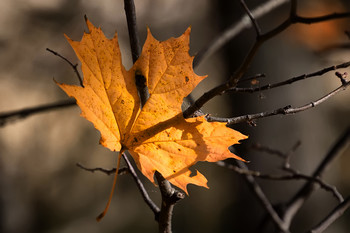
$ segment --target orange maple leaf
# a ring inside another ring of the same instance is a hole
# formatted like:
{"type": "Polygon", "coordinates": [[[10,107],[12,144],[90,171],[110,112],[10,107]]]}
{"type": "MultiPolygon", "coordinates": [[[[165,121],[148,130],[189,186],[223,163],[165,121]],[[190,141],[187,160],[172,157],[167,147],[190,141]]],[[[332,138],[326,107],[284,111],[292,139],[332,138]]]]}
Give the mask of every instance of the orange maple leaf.
{"type": "Polygon", "coordinates": [[[187,193],[187,183],[207,187],[207,180],[201,173],[191,176],[190,167],[199,161],[214,162],[228,158],[242,159],[229,151],[228,147],[247,137],[239,132],[226,127],[224,123],[207,122],[203,116],[188,119],[184,119],[181,108],[183,100],[205,76],[199,76],[194,73],[192,66],[193,58],[188,54],[190,27],[180,38],[172,38],[163,42],[156,41],[148,29],[148,35],[140,57],[131,69],[127,71],[122,64],[120,51],[116,33],[113,39],[107,39],[100,28],[96,28],[87,20],[89,33],[85,33],[80,42],[68,40],[81,62],[84,76],[84,87],[64,84],[58,84],[68,95],[75,98],[82,111],[81,115],[94,124],[101,134],[101,144],[113,151],[120,151],[129,150],[139,169],[150,180],[154,183],[154,174],[156,170],[173,184],[187,193]],[[141,110],[139,98],[135,82],[135,73],[144,75],[149,92],[149,98],[141,110]]]}

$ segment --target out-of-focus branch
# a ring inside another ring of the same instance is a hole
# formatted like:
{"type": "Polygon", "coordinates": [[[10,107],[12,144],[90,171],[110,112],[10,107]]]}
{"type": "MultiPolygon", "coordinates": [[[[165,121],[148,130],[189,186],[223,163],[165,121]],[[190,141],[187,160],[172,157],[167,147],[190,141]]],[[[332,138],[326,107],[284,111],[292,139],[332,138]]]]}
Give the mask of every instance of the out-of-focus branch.
{"type": "MultiPolygon", "coordinates": [[[[280,231],[284,233],[288,233],[290,232],[287,225],[285,224],[273,207],[268,198],[267,198],[257,182],[256,182],[254,177],[250,174],[244,174],[245,179],[249,185],[250,188],[254,194],[256,196],[263,207],[264,208],[280,231]]],[[[242,170],[248,170],[247,166],[242,162],[237,160],[235,162],[238,167],[242,170]]]]}
{"type": "Polygon", "coordinates": [[[240,2],[247,14],[251,21],[252,25],[253,25],[256,32],[258,38],[261,34],[261,29],[256,19],[253,15],[252,13],[246,4],[244,0],[240,0],[240,2]]]}
{"type": "Polygon", "coordinates": [[[13,122],[17,120],[23,119],[27,117],[32,115],[49,111],[74,106],[76,106],[76,102],[77,101],[69,99],[71,100],[60,101],[55,103],[47,104],[39,106],[26,108],[19,110],[12,111],[0,113],[0,127],[2,127],[11,122],[13,122]]]}
{"type": "Polygon", "coordinates": [[[298,16],[296,15],[294,20],[298,23],[309,24],[317,23],[326,21],[330,20],[339,19],[350,17],[350,12],[345,12],[343,13],[334,13],[317,17],[306,17],[298,16]]]}
{"type": "Polygon", "coordinates": [[[216,164],[222,167],[224,167],[234,171],[235,172],[241,175],[249,175],[260,179],[280,181],[285,180],[303,180],[313,182],[316,184],[320,185],[321,188],[329,192],[331,192],[334,197],[336,197],[339,202],[340,202],[344,201],[342,196],[338,191],[335,186],[329,185],[319,178],[299,173],[281,174],[265,174],[258,171],[243,169],[234,165],[226,163],[222,161],[220,161],[216,163],[216,164]]]}
{"type": "Polygon", "coordinates": [[[343,215],[343,214],[346,210],[350,208],[350,197],[347,197],[346,200],[345,200],[337,206],[319,223],[309,231],[307,232],[310,233],[321,233],[325,230],[336,220],[343,215]]]}
{"type": "MultiPolygon", "coordinates": [[[[235,23],[217,37],[209,44],[200,51],[197,54],[194,59],[193,66],[196,68],[200,63],[213,54],[219,50],[226,44],[234,38],[245,29],[249,29],[252,25],[251,21],[248,15],[246,15],[241,18],[241,20],[235,23]]],[[[268,13],[282,5],[289,2],[289,0],[271,0],[262,4],[251,11],[252,15],[257,19],[268,14],[268,13]]]]}
{"type": "MultiPolygon", "coordinates": [[[[305,184],[287,204],[283,216],[284,221],[290,226],[291,222],[295,215],[299,210],[315,189],[317,187],[315,183],[310,181],[305,184]]],[[[312,175],[312,177],[321,177],[323,172],[327,166],[329,166],[332,161],[339,155],[342,150],[346,148],[350,141],[350,127],[348,127],[343,135],[339,138],[335,144],[327,154],[312,175]]]]}

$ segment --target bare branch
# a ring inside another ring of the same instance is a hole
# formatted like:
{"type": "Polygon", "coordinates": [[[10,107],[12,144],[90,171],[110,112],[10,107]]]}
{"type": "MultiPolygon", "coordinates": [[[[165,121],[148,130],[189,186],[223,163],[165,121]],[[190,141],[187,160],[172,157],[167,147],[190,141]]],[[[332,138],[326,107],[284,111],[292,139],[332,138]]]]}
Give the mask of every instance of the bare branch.
{"type": "MultiPolygon", "coordinates": [[[[207,46],[202,49],[195,57],[193,64],[194,68],[195,68],[204,60],[219,50],[227,43],[230,41],[245,29],[252,27],[252,25],[248,15],[246,15],[241,18],[241,20],[235,23],[216,38],[207,46]]],[[[252,10],[252,15],[257,19],[267,14],[271,11],[275,9],[284,4],[289,2],[289,0],[271,0],[265,3],[264,3],[252,10]]]]}
{"type": "Polygon", "coordinates": [[[57,52],[54,51],[48,48],[46,48],[46,50],[59,57],[68,63],[73,69],[79,81],[81,87],[84,87],[83,82],[83,81],[79,72],[77,69],[78,64],[75,64],[75,65],[70,61],[66,58],[57,52]]]}
{"type": "Polygon", "coordinates": [[[309,176],[307,175],[296,172],[294,172],[290,174],[264,174],[258,171],[244,169],[222,161],[220,161],[216,163],[216,164],[222,167],[232,170],[237,173],[241,175],[249,175],[260,179],[271,180],[280,180],[278,181],[287,180],[303,180],[312,182],[319,185],[322,188],[326,191],[331,192],[331,193],[340,203],[344,200],[342,196],[339,192],[336,187],[328,184],[322,180],[318,177],[309,176]]]}
{"type": "MultiPolygon", "coordinates": [[[[313,181],[309,181],[300,189],[294,197],[288,202],[287,207],[284,212],[283,218],[285,222],[286,222],[289,226],[294,216],[315,189],[317,187],[313,181]]],[[[350,139],[350,127],[348,127],[344,134],[339,138],[335,144],[327,154],[312,175],[312,177],[320,177],[325,169],[340,153],[349,143],[350,139]]]]}
{"type": "Polygon", "coordinates": [[[138,32],[137,27],[136,18],[136,14],[134,2],[133,0],[124,0],[124,7],[126,15],[128,28],[130,44],[131,48],[133,63],[135,63],[139,56],[141,52],[138,32]]]}
{"type": "Polygon", "coordinates": [[[179,201],[185,198],[185,197],[184,193],[180,192],[172,187],[169,181],[166,180],[160,173],[156,171],[155,176],[157,180],[161,192],[162,198],[162,202],[161,209],[159,214],[159,218],[157,219],[159,223],[159,232],[162,233],[170,233],[172,232],[171,227],[172,216],[174,205],[179,201]]]}
{"type": "MultiPolygon", "coordinates": [[[[289,233],[289,231],[288,227],[281,219],[264,193],[257,182],[255,180],[253,176],[249,174],[245,174],[244,176],[250,188],[269,215],[275,224],[279,229],[281,231],[284,233],[289,233]]],[[[240,169],[244,170],[248,170],[246,165],[242,162],[237,160],[235,162],[240,169]]]]}
{"type": "MultiPolygon", "coordinates": [[[[136,14],[135,5],[133,0],[124,0],[124,8],[127,20],[129,36],[129,38],[131,49],[133,63],[135,63],[141,53],[140,42],[139,36],[137,28],[136,14]]],[[[149,93],[145,77],[141,75],[136,73],[135,78],[136,82],[135,82],[140,98],[141,103],[141,107],[143,107],[149,97],[149,93]]]]}
{"type": "Polygon", "coordinates": [[[309,24],[318,23],[326,21],[338,19],[350,17],[350,12],[345,12],[341,13],[334,13],[317,17],[307,17],[295,16],[295,17],[294,21],[298,23],[309,24]]]}
{"type": "Polygon", "coordinates": [[[321,76],[331,71],[346,68],[350,66],[350,62],[346,62],[341,64],[328,67],[318,71],[312,73],[300,75],[286,80],[284,81],[272,84],[268,84],[261,87],[249,88],[241,88],[237,87],[228,89],[226,92],[232,91],[235,92],[246,92],[250,93],[268,90],[286,85],[291,84],[295,82],[307,79],[312,77],[321,76]]]}
{"type": "MultiPolygon", "coordinates": [[[[296,1],[292,1],[290,13],[289,17],[283,22],[278,26],[271,30],[266,33],[260,35],[257,39],[240,66],[234,75],[225,83],[213,88],[204,94],[200,97],[188,108],[184,112],[185,117],[191,116],[194,112],[200,109],[203,105],[216,96],[224,93],[228,89],[236,87],[237,82],[243,77],[261,45],[270,39],[274,37],[285,30],[293,24],[298,23],[304,23],[303,19],[296,15],[296,1]]],[[[337,19],[341,17],[350,17],[350,14],[346,13],[331,15],[327,15],[315,18],[318,20],[308,22],[312,23],[316,23],[328,20],[337,19]]]]}
{"type": "Polygon", "coordinates": [[[29,116],[34,114],[46,112],[52,110],[59,109],[72,106],[76,106],[76,104],[75,100],[64,100],[66,101],[62,101],[50,104],[43,105],[34,107],[26,108],[19,110],[12,111],[0,113],[0,127],[2,127],[11,122],[13,122],[20,119],[23,119],[29,116]]]}
{"type": "Polygon", "coordinates": [[[258,144],[253,144],[251,148],[256,150],[260,152],[264,152],[271,155],[276,155],[281,158],[285,159],[286,157],[286,153],[283,152],[279,150],[273,148],[267,147],[269,146],[264,146],[257,143],[258,144]]]}
{"type": "Polygon", "coordinates": [[[257,21],[249,9],[244,0],[240,0],[240,2],[246,12],[252,23],[257,34],[257,38],[258,37],[261,35],[261,31],[260,27],[257,22],[257,21]]]}
{"type": "Polygon", "coordinates": [[[336,220],[343,215],[344,212],[349,208],[350,208],[350,197],[347,197],[346,200],[341,203],[332,210],[329,215],[328,215],[318,224],[309,231],[307,232],[310,233],[322,233],[327,228],[336,220]]]}
{"type": "MultiPolygon", "coordinates": [[[[101,167],[92,168],[88,168],[83,165],[79,163],[76,163],[76,166],[86,171],[88,171],[94,173],[96,171],[98,171],[106,174],[109,175],[115,174],[116,170],[116,168],[109,169],[99,168],[101,167]]],[[[125,174],[129,172],[129,169],[126,167],[118,169],[118,174],[121,175],[125,174]]]]}
{"type": "Polygon", "coordinates": [[[129,152],[126,151],[126,153],[123,153],[122,156],[128,167],[129,171],[138,187],[141,194],[143,198],[146,203],[150,208],[153,212],[155,216],[155,218],[157,218],[160,212],[160,211],[159,207],[155,204],[149,196],[147,192],[137,174],[135,170],[129,160],[125,154],[129,152]]]}
{"type": "Polygon", "coordinates": [[[231,118],[213,117],[215,116],[207,115],[206,117],[207,121],[212,122],[216,121],[217,122],[225,122],[228,124],[226,125],[231,125],[244,122],[250,122],[253,120],[278,115],[289,115],[304,111],[317,106],[325,101],[334,95],[344,90],[350,85],[350,81],[349,81],[345,83],[346,84],[340,86],[331,92],[327,94],[319,99],[312,102],[308,104],[303,105],[299,107],[294,108],[289,105],[285,107],[276,109],[276,110],[257,113],[253,114],[249,114],[231,118]]]}
{"type": "Polygon", "coordinates": [[[309,181],[314,182],[320,185],[320,187],[327,191],[331,192],[336,199],[340,202],[344,200],[341,194],[340,194],[335,186],[332,186],[326,183],[318,177],[306,175],[301,173],[295,169],[291,167],[290,161],[291,157],[296,150],[301,144],[302,143],[298,140],[295,144],[289,151],[285,152],[268,147],[260,145],[253,145],[252,149],[253,148],[262,152],[265,152],[269,154],[273,154],[278,156],[284,160],[282,169],[290,174],[286,175],[282,175],[262,174],[257,174],[257,177],[265,179],[278,180],[304,179],[305,180],[309,181]]]}

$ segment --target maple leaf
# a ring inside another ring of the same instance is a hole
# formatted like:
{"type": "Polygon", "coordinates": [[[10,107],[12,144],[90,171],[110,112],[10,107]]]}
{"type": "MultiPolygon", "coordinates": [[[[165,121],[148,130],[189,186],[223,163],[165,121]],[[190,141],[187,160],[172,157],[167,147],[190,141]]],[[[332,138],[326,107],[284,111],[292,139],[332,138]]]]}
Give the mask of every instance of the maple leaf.
{"type": "Polygon", "coordinates": [[[187,185],[191,183],[201,186],[207,187],[207,180],[200,172],[193,176],[189,168],[199,161],[214,162],[228,158],[242,159],[229,151],[228,147],[247,137],[239,132],[226,127],[224,123],[207,122],[204,116],[186,119],[182,116],[181,105],[183,100],[205,76],[199,76],[194,73],[192,66],[193,58],[189,54],[189,43],[190,27],[180,38],[172,38],[162,42],[157,41],[148,30],[148,35],[141,55],[132,68],[127,71],[122,64],[117,34],[111,39],[107,39],[100,28],[94,27],[91,22],[86,20],[89,32],[84,34],[81,42],[73,41],[66,36],[81,62],[84,76],[83,87],[64,84],[58,84],[68,95],[75,98],[82,112],[82,116],[91,121],[101,134],[100,144],[114,151],[120,151],[129,150],[138,167],[145,176],[154,183],[154,171],[160,172],[167,180],[187,193],[187,185]],[[141,110],[139,98],[135,81],[135,74],[142,74],[145,78],[149,93],[149,98],[141,110]]]}

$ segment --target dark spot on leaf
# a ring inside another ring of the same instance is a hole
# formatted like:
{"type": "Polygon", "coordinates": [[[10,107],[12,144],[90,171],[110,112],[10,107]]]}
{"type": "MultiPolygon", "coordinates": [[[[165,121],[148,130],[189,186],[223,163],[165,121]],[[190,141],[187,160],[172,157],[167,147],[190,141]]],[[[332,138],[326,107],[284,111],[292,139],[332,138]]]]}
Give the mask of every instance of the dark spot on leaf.
{"type": "Polygon", "coordinates": [[[173,173],[176,173],[175,169],[174,171],[173,169],[173,173]]]}
{"type": "Polygon", "coordinates": [[[121,104],[124,104],[126,102],[123,100],[121,100],[121,104]]]}
{"type": "Polygon", "coordinates": [[[178,151],[181,151],[180,147],[179,149],[178,147],[178,151]]]}
{"type": "Polygon", "coordinates": [[[136,137],[134,137],[134,142],[138,142],[138,141],[136,137]]]}
{"type": "Polygon", "coordinates": [[[186,83],[190,80],[189,79],[186,75],[185,79],[186,83]]]}

